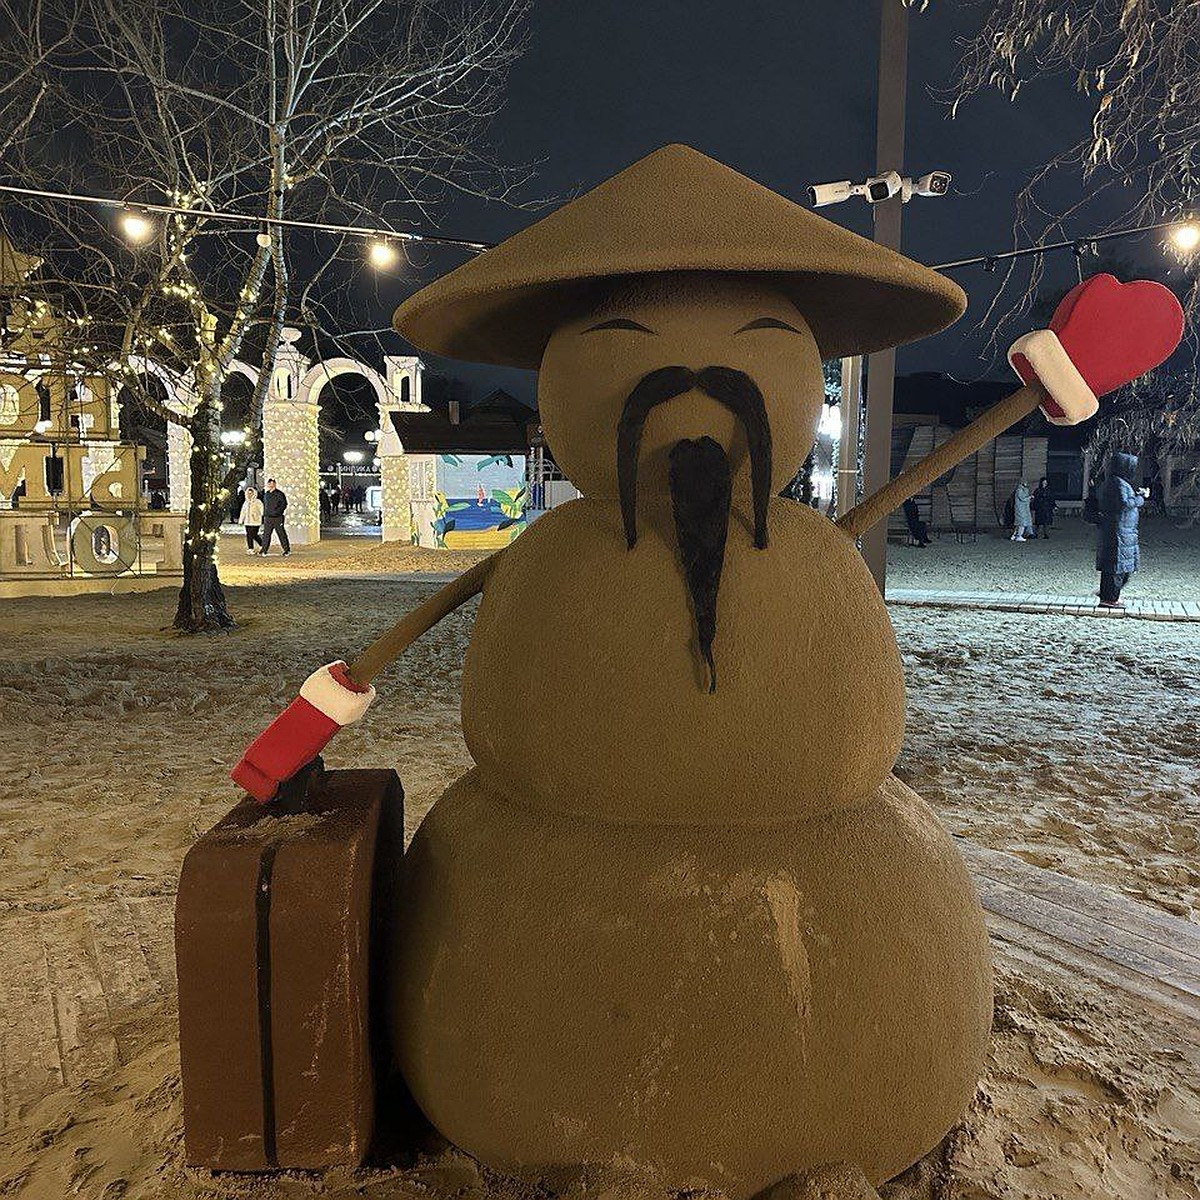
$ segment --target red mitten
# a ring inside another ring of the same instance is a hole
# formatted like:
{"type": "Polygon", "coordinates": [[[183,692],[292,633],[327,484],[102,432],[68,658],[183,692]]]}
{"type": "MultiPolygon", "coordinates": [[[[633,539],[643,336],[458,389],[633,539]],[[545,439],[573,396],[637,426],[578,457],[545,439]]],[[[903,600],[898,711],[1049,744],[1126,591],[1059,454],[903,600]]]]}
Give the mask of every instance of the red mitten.
{"type": "Polygon", "coordinates": [[[376,695],[374,687],[361,687],[350,680],[347,665],[340,661],[321,668],[309,676],[301,688],[299,696],[249,746],[231,773],[233,780],[262,803],[272,799],[280,785],[316,757],[339,729],[358,720],[366,711],[376,695]]]}
{"type": "Polygon", "coordinates": [[[1041,407],[1048,421],[1058,425],[1073,425],[1096,413],[1099,397],[1127,383],[1159,365],[1172,353],[1182,339],[1184,316],[1178,300],[1167,287],[1147,280],[1122,284],[1110,274],[1098,274],[1077,285],[1060,302],[1047,329],[1033,331],[1018,339],[1009,350],[1008,359],[1024,383],[1040,382],[1050,398],[1041,407]]]}

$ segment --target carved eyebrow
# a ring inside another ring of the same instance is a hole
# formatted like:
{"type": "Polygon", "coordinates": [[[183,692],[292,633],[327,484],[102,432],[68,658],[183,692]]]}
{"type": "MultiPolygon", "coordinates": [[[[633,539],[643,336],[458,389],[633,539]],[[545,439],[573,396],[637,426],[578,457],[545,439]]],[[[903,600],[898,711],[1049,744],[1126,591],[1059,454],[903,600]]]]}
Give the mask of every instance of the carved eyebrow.
{"type": "Polygon", "coordinates": [[[786,322],[774,317],[764,316],[751,321],[735,332],[740,333],[760,329],[779,329],[797,333],[801,332],[786,322]]]}
{"type": "Polygon", "coordinates": [[[608,330],[626,330],[652,334],[654,331],[636,321],[622,317],[617,317],[596,324],[582,331],[584,333],[608,330]]]}

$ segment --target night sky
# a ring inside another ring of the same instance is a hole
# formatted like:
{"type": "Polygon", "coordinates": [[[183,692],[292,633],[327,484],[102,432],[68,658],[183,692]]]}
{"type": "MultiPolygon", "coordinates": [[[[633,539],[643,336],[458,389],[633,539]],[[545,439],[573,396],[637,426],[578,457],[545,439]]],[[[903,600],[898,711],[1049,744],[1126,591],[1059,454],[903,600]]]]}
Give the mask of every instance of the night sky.
{"type": "MultiPolygon", "coordinates": [[[[803,200],[806,184],[848,178],[859,181],[873,172],[878,0],[802,3],[791,0],[538,0],[530,19],[530,45],[510,75],[505,106],[488,134],[500,161],[538,165],[527,198],[569,198],[666,142],[684,141],[794,199],[803,200]]],[[[983,12],[977,5],[933,0],[928,12],[911,14],[906,174],[917,175],[937,167],[954,173],[952,192],[947,198],[915,198],[905,209],[904,252],[931,264],[1010,247],[1014,194],[1036,166],[1086,133],[1091,109],[1063,78],[1032,82],[1014,105],[995,93],[972,99],[950,121],[946,91],[958,54],[956,42],[974,32],[983,12]]],[[[1008,369],[983,353],[982,339],[971,337],[1000,278],[970,267],[954,275],[973,298],[968,314],[952,331],[901,352],[898,371],[943,370],[968,380],[1008,369]]],[[[459,196],[444,206],[440,231],[488,241],[499,240],[534,220],[538,214],[459,196]]],[[[379,303],[387,312],[414,287],[462,261],[455,252],[421,250],[407,276],[379,285],[379,303]]],[[[524,398],[532,397],[531,375],[445,363],[442,368],[469,379],[476,389],[500,383],[524,398]]],[[[869,236],[869,207],[857,198],[822,213],[869,236]]],[[[1052,275],[1062,283],[1075,281],[1070,252],[1057,255],[1052,275]]],[[[1149,244],[1125,247],[1125,253],[1162,256],[1149,244]]]]}

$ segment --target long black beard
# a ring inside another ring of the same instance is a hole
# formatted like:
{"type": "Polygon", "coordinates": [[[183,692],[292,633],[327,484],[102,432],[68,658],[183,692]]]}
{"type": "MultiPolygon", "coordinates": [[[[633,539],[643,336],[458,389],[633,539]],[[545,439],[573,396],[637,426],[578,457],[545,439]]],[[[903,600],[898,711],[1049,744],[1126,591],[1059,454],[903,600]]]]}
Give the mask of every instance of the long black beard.
{"type": "Polygon", "coordinates": [[[716,632],[716,609],[728,528],[732,486],[729,461],[725,451],[715,440],[706,436],[697,440],[685,439],[676,443],[670,452],[669,483],[680,558],[690,594],[699,647],[709,671],[709,694],[716,692],[717,678],[713,649],[716,632]]]}
{"type": "MultiPolygon", "coordinates": [[[[730,409],[741,420],[750,454],[755,547],[767,547],[767,516],[771,478],[771,435],[763,398],[756,384],[744,372],[714,365],[697,372],[677,365],[652,371],[636,385],[626,402],[617,429],[617,468],[619,495],[627,544],[631,550],[638,542],[636,504],[638,457],[645,418],[655,406],[697,388],[730,409]]],[[[710,437],[677,441],[670,453],[669,484],[680,557],[689,592],[700,652],[709,670],[709,694],[716,691],[716,671],[713,647],[716,634],[716,612],[732,496],[730,464],[723,448],[710,437]]]]}

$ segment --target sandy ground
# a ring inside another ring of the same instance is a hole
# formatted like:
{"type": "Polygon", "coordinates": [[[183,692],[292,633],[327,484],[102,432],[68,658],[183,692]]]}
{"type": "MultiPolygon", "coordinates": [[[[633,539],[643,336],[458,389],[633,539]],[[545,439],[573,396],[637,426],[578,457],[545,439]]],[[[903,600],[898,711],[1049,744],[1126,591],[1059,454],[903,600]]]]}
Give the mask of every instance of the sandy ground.
{"type": "MultiPolygon", "coordinates": [[[[46,922],[76,912],[97,920],[116,900],[169,906],[183,853],[235,798],[224,772],[252,733],[277,712],[313,664],[347,654],[430,591],[413,581],[310,580],[299,555],[229,567],[246,585],[229,589],[240,628],[228,635],[182,640],[163,630],[171,611],[170,593],[5,602],[0,630],[0,946],[11,955],[45,937],[46,922]]],[[[1200,636],[1196,626],[899,609],[894,614],[908,676],[910,723],[899,771],[935,805],[953,830],[1195,919],[1199,916],[1200,636]]],[[[1200,1035],[1090,982],[1000,951],[995,1035],[984,1081],[965,1121],[935,1153],[885,1190],[889,1200],[1180,1199],[1200,1196],[1200,1035]]],[[[33,1103],[6,1103],[7,1126],[0,1134],[0,1194],[31,1200],[246,1196],[629,1196],[655,1193],[627,1180],[560,1175],[528,1186],[486,1175],[461,1154],[435,1147],[402,1169],[260,1180],[214,1176],[184,1168],[173,996],[169,981],[117,1020],[117,1061],[33,1103]]],[[[330,764],[397,765],[405,783],[409,832],[446,785],[468,766],[457,714],[462,657],[473,617],[470,609],[447,619],[385,674],[384,701],[338,739],[330,764]]],[[[21,980],[0,977],[10,1031],[21,980]]],[[[336,558],[379,563],[388,552],[350,547],[336,558]]],[[[436,572],[448,561],[419,551],[407,569],[436,572]]]]}

